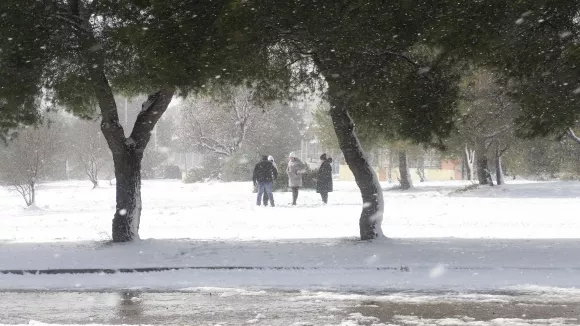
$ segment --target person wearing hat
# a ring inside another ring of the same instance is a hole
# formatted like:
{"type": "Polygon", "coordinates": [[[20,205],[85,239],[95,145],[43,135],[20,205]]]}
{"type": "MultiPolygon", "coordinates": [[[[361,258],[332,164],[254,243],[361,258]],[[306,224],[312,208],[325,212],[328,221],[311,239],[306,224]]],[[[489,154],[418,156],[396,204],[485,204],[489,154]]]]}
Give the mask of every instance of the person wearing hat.
{"type": "Polygon", "coordinates": [[[287,169],[288,180],[289,186],[292,190],[292,206],[296,205],[296,203],[298,196],[299,188],[302,187],[302,176],[305,172],[305,168],[303,163],[297,158],[294,152],[289,153],[289,161],[287,169]]]}
{"type": "MultiPolygon", "coordinates": [[[[276,171],[276,175],[277,173],[277,166],[272,155],[269,155],[268,157],[268,161],[272,163],[273,166],[276,171]]],[[[263,205],[266,206],[268,205],[268,199],[269,201],[268,193],[266,192],[264,192],[263,199],[263,205]]],[[[274,206],[273,202],[272,205],[273,206],[274,206]]]]}
{"type": "Polygon", "coordinates": [[[331,164],[332,162],[332,158],[328,158],[325,152],[320,157],[322,162],[318,171],[317,180],[316,190],[321,196],[323,203],[327,205],[328,199],[328,193],[333,191],[332,168],[331,164]]]}
{"type": "MultiPolygon", "coordinates": [[[[255,165],[253,176],[253,181],[255,186],[257,183],[258,190],[257,201],[257,205],[260,206],[262,199],[262,195],[266,193],[270,202],[271,206],[274,207],[274,198],[272,192],[273,185],[273,181],[277,178],[278,174],[277,170],[272,163],[268,160],[267,156],[262,156],[261,161],[255,165]]],[[[265,205],[267,207],[267,201],[265,205]]]]}

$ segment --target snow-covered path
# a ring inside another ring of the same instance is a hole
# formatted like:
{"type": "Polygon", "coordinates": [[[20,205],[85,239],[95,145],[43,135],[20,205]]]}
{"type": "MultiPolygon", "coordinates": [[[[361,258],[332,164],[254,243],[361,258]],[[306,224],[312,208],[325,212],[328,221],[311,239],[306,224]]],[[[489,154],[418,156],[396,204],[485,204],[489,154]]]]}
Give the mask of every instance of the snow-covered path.
{"type": "Polygon", "coordinates": [[[102,273],[83,275],[0,275],[0,289],[78,289],[105,290],[117,288],[179,290],[204,286],[299,289],[306,288],[371,291],[428,289],[433,290],[487,290],[508,289],[512,291],[542,291],[553,287],[574,288],[580,284],[580,261],[572,258],[580,255],[580,240],[513,240],[437,239],[398,239],[365,243],[354,240],[311,240],[289,241],[224,241],[148,240],[130,244],[116,245],[100,243],[44,243],[3,245],[0,266],[2,270],[71,269],[111,269],[153,267],[193,268],[173,271],[106,275],[102,273]]]}

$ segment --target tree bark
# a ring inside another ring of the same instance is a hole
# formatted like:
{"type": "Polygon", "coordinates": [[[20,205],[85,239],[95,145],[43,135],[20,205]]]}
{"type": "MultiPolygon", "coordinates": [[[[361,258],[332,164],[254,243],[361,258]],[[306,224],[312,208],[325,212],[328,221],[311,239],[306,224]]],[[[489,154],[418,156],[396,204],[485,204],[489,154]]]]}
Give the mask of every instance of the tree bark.
{"type": "Polygon", "coordinates": [[[469,149],[466,144],[464,151],[465,166],[467,170],[467,176],[468,180],[474,180],[474,165],[475,151],[470,149],[469,149]]]}
{"type": "Polygon", "coordinates": [[[488,161],[487,154],[487,146],[485,145],[485,141],[477,141],[476,147],[476,151],[475,156],[476,154],[477,174],[478,180],[480,185],[489,185],[493,186],[493,181],[490,174],[488,161]]]}
{"type": "Polygon", "coordinates": [[[502,167],[501,156],[502,154],[499,148],[500,147],[496,148],[495,162],[496,168],[496,181],[497,185],[501,185],[505,184],[504,179],[504,177],[502,167]]]}
{"type": "Polygon", "coordinates": [[[399,166],[400,182],[400,186],[402,190],[407,190],[411,188],[412,186],[412,182],[411,180],[407,162],[407,155],[406,151],[402,150],[400,150],[398,154],[399,158],[399,166]]]}
{"type": "Polygon", "coordinates": [[[461,176],[462,180],[468,179],[467,172],[468,172],[466,167],[467,165],[466,159],[464,154],[463,157],[461,165],[461,176]]]}
{"type": "Polygon", "coordinates": [[[36,203],[35,190],[35,185],[36,184],[32,183],[30,185],[30,194],[31,192],[30,200],[30,204],[27,206],[30,206],[36,203]]]}
{"type": "Polygon", "coordinates": [[[424,153],[419,153],[418,161],[417,174],[419,176],[420,180],[420,182],[425,182],[426,178],[425,173],[425,157],[424,153]]]}
{"type": "Polygon", "coordinates": [[[140,172],[141,168],[142,152],[140,155],[135,149],[128,148],[126,152],[121,155],[113,155],[116,181],[116,211],[113,219],[112,228],[112,236],[114,242],[124,242],[139,239],[138,233],[140,221],[140,216],[142,208],[141,195],[141,177],[140,172]]]}
{"type": "Polygon", "coordinates": [[[392,175],[393,163],[393,159],[392,154],[393,156],[393,152],[390,148],[388,151],[388,161],[389,159],[388,166],[388,179],[389,183],[392,183],[392,175]]]}
{"type": "Polygon", "coordinates": [[[333,92],[332,87],[329,87],[329,94],[331,107],[330,114],[337,137],[346,162],[353,174],[360,190],[363,202],[363,207],[359,222],[361,240],[368,240],[383,236],[381,225],[383,217],[384,205],[382,190],[375,171],[373,170],[365,156],[355,131],[355,126],[353,121],[348,112],[348,98],[345,96],[340,96],[341,92],[333,92]]]}

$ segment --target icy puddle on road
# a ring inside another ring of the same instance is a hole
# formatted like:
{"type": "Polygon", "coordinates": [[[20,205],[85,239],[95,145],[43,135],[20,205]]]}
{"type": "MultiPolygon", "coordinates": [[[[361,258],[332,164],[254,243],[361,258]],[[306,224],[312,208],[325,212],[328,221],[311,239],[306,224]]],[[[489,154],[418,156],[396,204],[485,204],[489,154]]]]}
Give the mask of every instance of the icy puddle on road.
{"type": "Polygon", "coordinates": [[[508,326],[531,325],[580,325],[580,300],[562,298],[541,300],[538,296],[521,297],[515,296],[466,296],[403,294],[373,295],[342,294],[323,292],[279,292],[232,289],[198,288],[183,292],[162,293],[140,292],[102,293],[90,292],[0,292],[0,325],[165,325],[292,325],[297,326],[316,325],[365,326],[398,325],[452,325],[469,326],[504,325],[508,326]]]}
{"type": "Polygon", "coordinates": [[[420,303],[378,302],[368,301],[351,310],[347,320],[352,320],[354,325],[403,325],[416,326],[420,325],[447,326],[508,326],[541,325],[580,325],[580,303],[517,303],[511,302],[507,303],[495,302],[442,302],[432,303],[424,302],[420,303]]]}

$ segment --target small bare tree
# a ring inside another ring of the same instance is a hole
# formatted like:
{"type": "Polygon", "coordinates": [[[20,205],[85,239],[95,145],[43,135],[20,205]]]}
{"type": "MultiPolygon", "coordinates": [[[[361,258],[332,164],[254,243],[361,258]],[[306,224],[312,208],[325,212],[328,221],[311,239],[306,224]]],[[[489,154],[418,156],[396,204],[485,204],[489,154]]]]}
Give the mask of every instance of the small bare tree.
{"type": "Polygon", "coordinates": [[[71,127],[72,131],[67,142],[72,155],[77,159],[83,171],[87,176],[93,185],[93,189],[99,186],[99,174],[105,164],[112,162],[112,157],[100,129],[100,121],[81,121],[75,121],[71,127]]]}
{"type": "Polygon", "coordinates": [[[242,86],[218,92],[217,96],[220,100],[204,96],[190,97],[181,105],[178,123],[178,135],[182,147],[208,152],[228,157],[232,155],[242,146],[254,117],[263,110],[253,102],[254,90],[242,86]]]}
{"type": "Polygon", "coordinates": [[[4,152],[0,159],[0,177],[3,183],[14,188],[23,198],[27,206],[32,206],[36,200],[36,186],[43,180],[48,166],[52,159],[56,156],[59,149],[59,139],[58,135],[54,129],[44,126],[36,128],[30,127],[19,132],[18,136],[4,147],[4,152]]]}

